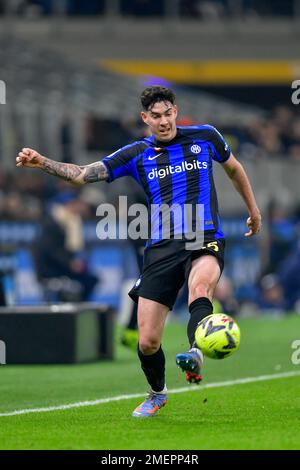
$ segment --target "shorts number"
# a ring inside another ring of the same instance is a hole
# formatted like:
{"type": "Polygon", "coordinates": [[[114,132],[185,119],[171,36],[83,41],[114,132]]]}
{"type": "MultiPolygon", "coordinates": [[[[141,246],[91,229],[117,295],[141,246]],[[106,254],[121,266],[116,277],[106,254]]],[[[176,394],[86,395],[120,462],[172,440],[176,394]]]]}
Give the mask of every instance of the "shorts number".
{"type": "Polygon", "coordinates": [[[207,248],[211,248],[215,251],[217,252],[219,251],[219,247],[218,246],[217,241],[213,241],[215,242],[211,242],[206,245],[207,248]]]}

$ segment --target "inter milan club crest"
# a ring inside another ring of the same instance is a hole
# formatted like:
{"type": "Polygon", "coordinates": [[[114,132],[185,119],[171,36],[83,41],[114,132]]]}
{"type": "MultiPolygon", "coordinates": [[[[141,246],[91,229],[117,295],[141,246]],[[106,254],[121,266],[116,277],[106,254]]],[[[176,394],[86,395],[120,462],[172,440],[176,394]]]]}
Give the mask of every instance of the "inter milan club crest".
{"type": "Polygon", "coordinates": [[[191,152],[195,154],[199,154],[201,151],[201,147],[199,145],[195,144],[191,146],[191,152]]]}

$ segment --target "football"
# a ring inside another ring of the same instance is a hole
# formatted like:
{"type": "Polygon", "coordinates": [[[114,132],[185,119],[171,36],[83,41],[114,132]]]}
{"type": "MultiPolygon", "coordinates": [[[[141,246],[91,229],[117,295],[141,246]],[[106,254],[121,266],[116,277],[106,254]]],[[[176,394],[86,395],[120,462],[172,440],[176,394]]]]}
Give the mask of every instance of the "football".
{"type": "Polygon", "coordinates": [[[199,322],[195,334],[196,345],[199,347],[205,356],[215,359],[222,359],[230,356],[238,349],[240,342],[240,330],[235,320],[231,317],[225,314],[213,314],[206,317],[199,322]]]}

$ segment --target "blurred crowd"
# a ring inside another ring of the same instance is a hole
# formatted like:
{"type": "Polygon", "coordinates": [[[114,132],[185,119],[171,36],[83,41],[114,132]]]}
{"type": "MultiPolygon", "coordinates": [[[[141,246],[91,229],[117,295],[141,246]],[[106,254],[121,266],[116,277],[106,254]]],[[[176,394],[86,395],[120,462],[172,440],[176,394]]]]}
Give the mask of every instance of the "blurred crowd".
{"type": "MultiPolygon", "coordinates": [[[[68,183],[35,170],[20,170],[5,175],[0,166],[0,219],[6,223],[11,221],[36,222],[42,226],[45,234],[38,258],[44,260],[41,266],[51,266],[59,272],[63,272],[61,265],[57,265],[57,258],[67,260],[64,272],[73,283],[69,288],[74,292],[77,283],[83,285],[84,292],[90,292],[96,281],[86,270],[83,261],[73,254],[79,253],[83,241],[80,232],[85,221],[96,221],[96,207],[103,202],[116,202],[116,194],[128,194],[131,202],[141,202],[141,194],[136,187],[120,180],[118,189],[112,185],[88,185],[74,192],[68,183]],[[68,247],[62,257],[52,244],[61,248],[64,243],[68,247]],[[72,222],[69,228],[65,223],[62,233],[59,228],[66,219],[72,222]],[[71,231],[78,234],[76,241],[68,238],[71,231]],[[50,253],[56,254],[51,258],[50,253]]],[[[263,248],[265,261],[263,270],[257,282],[257,293],[255,301],[259,309],[273,313],[281,313],[292,310],[300,311],[300,207],[285,205],[278,200],[270,201],[265,219],[264,232],[267,236],[263,248]]],[[[300,162],[300,120],[292,109],[285,106],[278,106],[264,118],[258,118],[245,128],[235,128],[224,125],[220,128],[229,142],[234,153],[241,159],[280,158],[300,162]]],[[[92,153],[98,151],[103,155],[109,153],[127,142],[143,138],[148,130],[137,120],[118,122],[92,117],[87,120],[86,131],[86,151],[92,153]]],[[[225,276],[216,293],[216,297],[223,309],[230,313],[238,312],[239,306],[234,299],[234,288],[229,278],[225,276]]],[[[70,135],[64,122],[62,132],[63,160],[72,163],[72,154],[70,150],[70,135]]],[[[194,123],[188,118],[180,118],[178,125],[189,125],[194,123]]],[[[54,276],[54,272],[41,273],[47,277],[54,276]]]]}
{"type": "MultiPolygon", "coordinates": [[[[129,203],[144,202],[141,192],[136,185],[125,178],[112,185],[90,185],[74,190],[65,182],[35,170],[14,171],[11,159],[17,145],[45,145],[46,150],[52,147],[59,155],[47,155],[64,162],[86,164],[99,160],[127,143],[142,139],[148,132],[139,117],[128,118],[118,113],[101,115],[102,109],[87,105],[76,125],[71,111],[56,114],[58,103],[64,98],[69,107],[68,90],[78,90],[80,98],[86,90],[86,103],[98,103],[100,96],[93,92],[93,88],[103,94],[98,75],[91,73],[91,81],[74,73],[75,68],[66,68],[65,77],[63,65],[68,61],[48,54],[35,55],[34,49],[22,56],[23,42],[10,56],[21,59],[19,65],[24,71],[26,93],[22,93],[19,107],[7,108],[10,125],[6,128],[0,152],[0,227],[16,222],[31,222],[39,227],[39,237],[32,248],[35,256],[37,273],[46,293],[46,300],[53,300],[53,291],[62,300],[87,300],[100,278],[91,272],[82,254],[85,250],[84,225],[89,222],[97,223],[96,209],[103,201],[117,205],[119,193],[129,196],[129,203]],[[41,103],[41,108],[31,106],[32,115],[28,119],[28,102],[41,103]],[[68,76],[77,78],[76,87],[68,86],[68,76]],[[40,84],[46,84],[39,97],[32,92],[39,90],[40,84]],[[42,116],[47,108],[47,118],[44,124],[42,116]],[[80,151],[74,155],[79,141],[80,151]],[[33,80],[38,76],[38,84],[33,80]]],[[[108,0],[0,0],[0,15],[10,14],[31,19],[55,15],[90,16],[117,14],[123,17],[158,18],[178,17],[190,19],[255,18],[262,21],[266,16],[294,16],[299,8],[300,0],[180,0],[120,0],[113,2],[108,0]]],[[[277,314],[292,311],[300,312],[300,209],[295,201],[284,204],[279,193],[277,199],[269,201],[264,209],[264,228],[259,249],[262,269],[257,278],[252,300],[257,310],[277,314]]],[[[261,104],[257,98],[251,119],[242,119],[238,111],[233,113],[230,122],[211,104],[212,124],[220,130],[230,145],[233,152],[242,162],[254,162],[278,160],[295,164],[300,163],[300,118],[297,106],[278,105],[268,110],[258,109],[261,104]]],[[[236,301],[236,287],[225,271],[216,291],[215,310],[235,315],[240,313],[242,305],[236,301]]],[[[193,125],[202,123],[180,113],[178,125],[193,125]]],[[[4,70],[8,69],[7,83],[11,86],[10,77],[20,77],[8,60],[4,70]]],[[[0,245],[0,281],[3,271],[1,255],[6,255],[7,246],[0,245]]],[[[186,293],[184,289],[179,298],[177,307],[186,306],[186,293]]],[[[119,109],[121,101],[114,101],[113,92],[107,101],[112,102],[112,108],[119,109]]],[[[113,76],[107,76],[102,72],[103,76],[110,88],[113,76]]],[[[137,245],[132,248],[140,255],[141,247],[137,245]]],[[[2,295],[0,282],[0,305],[2,295]]]]}
{"type": "MultiPolygon", "coordinates": [[[[278,106],[273,109],[268,116],[261,118],[254,118],[248,126],[240,127],[227,126],[223,123],[221,124],[213,123],[223,134],[230,145],[233,152],[240,160],[258,160],[263,158],[287,160],[296,162],[300,162],[300,119],[295,110],[286,106],[278,106]]],[[[21,179],[19,172],[4,173],[0,157],[0,216],[2,220],[38,220],[49,200],[62,190],[70,185],[62,181],[51,178],[40,172],[29,170],[24,171],[21,179]]],[[[92,116],[86,120],[86,128],[85,139],[86,151],[94,160],[114,151],[127,143],[142,139],[148,131],[139,118],[125,121],[118,121],[92,116]]],[[[61,132],[62,161],[69,163],[74,162],[72,152],[72,134],[68,128],[67,122],[63,121],[61,132]]],[[[88,188],[83,188],[82,193],[87,200],[96,206],[110,195],[111,187],[105,189],[105,193],[96,185],[88,188]]],[[[189,118],[178,118],[178,125],[190,125],[197,124],[189,118]]]]}
{"type": "MultiPolygon", "coordinates": [[[[247,16],[262,17],[267,15],[292,16],[296,11],[295,7],[297,0],[278,0],[270,2],[266,0],[179,0],[175,3],[167,1],[157,0],[120,0],[113,5],[117,5],[117,13],[124,16],[151,17],[164,17],[174,14],[174,9],[177,9],[178,15],[184,18],[215,19],[233,16],[247,16]]],[[[60,14],[62,13],[73,16],[86,15],[92,16],[104,14],[108,9],[108,0],[102,0],[57,0],[0,0],[0,13],[4,13],[6,9],[15,14],[25,16],[32,16],[60,14]]]]}
{"type": "Polygon", "coordinates": [[[258,159],[267,156],[270,158],[278,157],[284,159],[288,159],[300,162],[300,117],[295,108],[290,108],[283,105],[275,107],[265,118],[256,118],[247,126],[243,128],[228,128],[224,125],[223,132],[227,136],[233,150],[239,157],[247,159],[258,159]]]}
{"type": "Polygon", "coordinates": [[[268,261],[259,281],[259,291],[258,302],[260,309],[280,314],[286,311],[296,311],[300,314],[300,206],[293,210],[283,204],[271,202],[269,206],[268,223],[268,238],[266,248],[269,251],[268,256],[268,261]]]}
{"type": "MultiPolygon", "coordinates": [[[[141,202],[141,194],[135,185],[124,178],[111,185],[98,184],[85,186],[74,193],[70,185],[63,181],[36,170],[14,170],[2,145],[0,152],[0,222],[30,222],[37,223],[45,234],[36,245],[40,248],[38,259],[44,260],[40,267],[52,265],[52,272],[38,272],[44,279],[55,275],[54,271],[65,274],[64,278],[71,280],[70,291],[74,292],[80,283],[81,289],[77,290],[83,299],[87,298],[96,281],[89,273],[84,260],[78,256],[84,243],[81,232],[85,222],[92,221],[96,223],[96,209],[102,202],[117,203],[119,194],[129,196],[129,203],[141,202]],[[50,253],[56,253],[55,246],[65,246],[64,255],[49,257],[50,253]],[[60,258],[65,260],[65,269],[58,263],[60,258]],[[76,240],[69,236],[71,231],[77,234],[76,240]],[[70,219],[70,225],[63,223],[70,219]],[[48,235],[54,232],[58,237],[48,235]],[[45,222],[52,224],[50,229],[45,222]],[[52,242],[53,249],[48,248],[52,242]]],[[[275,201],[269,201],[268,214],[264,213],[264,243],[261,249],[263,269],[257,281],[257,288],[253,296],[260,309],[272,312],[281,312],[295,309],[300,311],[300,233],[299,229],[300,211],[295,200],[292,208],[290,199],[285,206],[280,203],[281,192],[275,201]]],[[[287,161],[297,164],[300,160],[300,119],[296,106],[278,105],[272,109],[253,112],[251,119],[241,121],[237,111],[235,120],[230,125],[218,112],[211,124],[215,125],[225,137],[235,155],[243,162],[254,162],[254,166],[262,160],[269,162],[276,160],[287,161]]],[[[149,132],[138,116],[129,119],[116,114],[110,117],[90,112],[84,114],[82,129],[82,147],[75,155],[77,129],[70,113],[62,113],[62,119],[55,118],[58,131],[54,133],[58,138],[56,144],[58,155],[46,155],[51,158],[70,163],[86,164],[99,160],[127,143],[142,139],[149,132]]],[[[227,307],[228,313],[238,311],[239,307],[234,300],[235,292],[231,280],[225,277],[216,294],[224,311],[227,307]]],[[[15,134],[6,132],[6,136],[16,153],[20,150],[16,145],[30,146],[30,137],[24,141],[24,134],[15,132],[17,128],[12,125],[15,134]]],[[[188,116],[179,114],[178,125],[186,125],[201,124],[188,116]]],[[[43,145],[44,135],[38,141],[43,145]]],[[[48,118],[47,126],[53,122],[48,118]]],[[[67,285],[64,279],[63,288],[67,285]]]]}
{"type": "MultiPolygon", "coordinates": [[[[276,158],[287,159],[298,162],[300,161],[300,117],[295,107],[289,107],[285,105],[280,105],[275,107],[270,111],[265,113],[264,117],[255,117],[245,125],[232,125],[228,126],[225,122],[218,122],[218,116],[213,124],[221,131],[230,145],[233,151],[240,159],[254,160],[264,158],[276,158]]],[[[143,137],[145,133],[145,129],[140,120],[115,121],[101,118],[102,117],[92,117],[87,120],[87,133],[86,141],[87,149],[93,151],[99,151],[99,149],[110,152],[123,145],[124,142],[137,140],[143,137]]],[[[180,117],[178,120],[178,125],[193,125],[202,123],[194,121],[188,117],[180,117]]]]}

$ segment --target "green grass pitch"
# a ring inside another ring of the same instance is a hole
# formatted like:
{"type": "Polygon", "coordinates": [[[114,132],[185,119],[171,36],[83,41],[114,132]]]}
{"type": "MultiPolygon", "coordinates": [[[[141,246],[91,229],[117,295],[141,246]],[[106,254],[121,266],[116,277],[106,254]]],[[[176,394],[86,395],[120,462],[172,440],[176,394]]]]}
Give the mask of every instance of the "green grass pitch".
{"type": "Polygon", "coordinates": [[[152,419],[136,419],[131,417],[132,411],[142,400],[147,387],[135,353],[118,344],[118,335],[116,335],[116,361],[87,364],[55,366],[0,366],[0,449],[60,449],[139,450],[264,449],[300,449],[300,365],[292,364],[292,342],[300,338],[300,316],[289,316],[285,318],[273,319],[264,317],[238,320],[241,331],[241,347],[233,356],[223,360],[206,359],[203,371],[204,380],[200,386],[189,387],[175,363],[175,354],[186,350],[187,344],[184,324],[171,321],[165,329],[164,346],[167,359],[167,384],[170,391],[168,404],[152,419]],[[118,397],[124,397],[117,401],[101,402],[96,405],[75,407],[70,409],[6,416],[2,414],[18,410],[45,408],[118,397]],[[252,381],[241,383],[240,379],[252,377],[252,381]],[[142,395],[132,398],[133,393],[142,395]],[[263,376],[273,376],[272,380],[263,376]]]}

